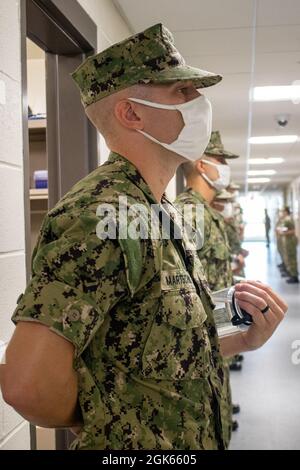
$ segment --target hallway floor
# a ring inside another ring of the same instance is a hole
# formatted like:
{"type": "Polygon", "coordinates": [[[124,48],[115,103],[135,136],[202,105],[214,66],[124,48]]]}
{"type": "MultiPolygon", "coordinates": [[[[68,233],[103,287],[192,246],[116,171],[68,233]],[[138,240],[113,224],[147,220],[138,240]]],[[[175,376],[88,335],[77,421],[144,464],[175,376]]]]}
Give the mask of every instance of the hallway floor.
{"type": "Polygon", "coordinates": [[[292,342],[300,339],[300,285],[288,285],[280,275],[276,266],[280,262],[276,255],[275,247],[273,245],[268,251],[263,242],[249,242],[242,245],[251,252],[247,260],[247,278],[260,280],[267,283],[285,299],[289,306],[287,316],[274,335],[267,344],[257,351],[244,354],[244,359],[242,372],[231,372],[231,379],[233,398],[234,403],[240,403],[241,411],[236,417],[239,423],[239,429],[233,433],[230,449],[234,450],[257,449],[273,450],[278,449],[300,449],[300,365],[292,364],[292,342]]]}

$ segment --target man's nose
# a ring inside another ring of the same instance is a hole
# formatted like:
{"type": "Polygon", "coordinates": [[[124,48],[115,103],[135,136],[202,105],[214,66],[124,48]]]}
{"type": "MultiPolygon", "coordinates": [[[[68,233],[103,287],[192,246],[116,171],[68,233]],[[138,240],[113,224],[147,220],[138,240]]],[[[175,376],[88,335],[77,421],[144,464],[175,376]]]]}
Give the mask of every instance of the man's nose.
{"type": "Polygon", "coordinates": [[[203,95],[202,94],[199,90],[193,87],[190,92],[189,96],[189,100],[195,99],[196,98],[203,95]]]}

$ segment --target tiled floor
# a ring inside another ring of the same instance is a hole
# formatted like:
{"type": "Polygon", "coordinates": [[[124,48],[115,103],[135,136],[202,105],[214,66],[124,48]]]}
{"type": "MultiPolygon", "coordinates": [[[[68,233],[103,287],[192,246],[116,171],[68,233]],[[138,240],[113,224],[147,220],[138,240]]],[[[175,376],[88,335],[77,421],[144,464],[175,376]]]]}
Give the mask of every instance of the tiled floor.
{"type": "Polygon", "coordinates": [[[230,448],[234,450],[241,449],[300,449],[300,365],[292,365],[292,343],[296,340],[300,340],[300,285],[289,285],[280,276],[277,268],[278,260],[273,245],[268,252],[264,243],[258,242],[244,243],[244,247],[250,250],[247,266],[247,279],[258,279],[269,284],[284,297],[289,306],[287,317],[279,327],[269,342],[259,350],[245,354],[242,372],[231,372],[233,397],[234,402],[239,402],[242,411],[237,416],[240,428],[233,435],[230,448]]]}

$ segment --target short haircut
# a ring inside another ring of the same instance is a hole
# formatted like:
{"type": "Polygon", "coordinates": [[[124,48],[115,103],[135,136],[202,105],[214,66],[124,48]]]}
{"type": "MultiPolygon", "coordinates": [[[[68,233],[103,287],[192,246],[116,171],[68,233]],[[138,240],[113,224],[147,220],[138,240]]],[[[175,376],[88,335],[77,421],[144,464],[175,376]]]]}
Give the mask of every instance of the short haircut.
{"type": "Polygon", "coordinates": [[[184,176],[186,179],[190,177],[196,170],[195,169],[195,163],[189,161],[182,164],[181,167],[183,171],[184,176]]]}

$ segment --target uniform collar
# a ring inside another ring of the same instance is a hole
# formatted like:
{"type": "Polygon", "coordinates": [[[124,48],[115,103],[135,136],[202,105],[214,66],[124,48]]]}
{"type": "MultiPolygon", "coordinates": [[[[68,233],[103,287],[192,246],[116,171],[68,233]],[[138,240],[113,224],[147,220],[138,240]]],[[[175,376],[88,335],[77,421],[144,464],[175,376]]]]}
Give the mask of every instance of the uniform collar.
{"type": "Polygon", "coordinates": [[[119,169],[124,172],[134,185],[138,187],[145,195],[148,201],[154,204],[158,204],[158,202],[155,198],[149,186],[143,178],[136,167],[128,160],[124,157],[117,153],[111,151],[108,159],[108,163],[112,163],[118,166],[119,169]]]}

